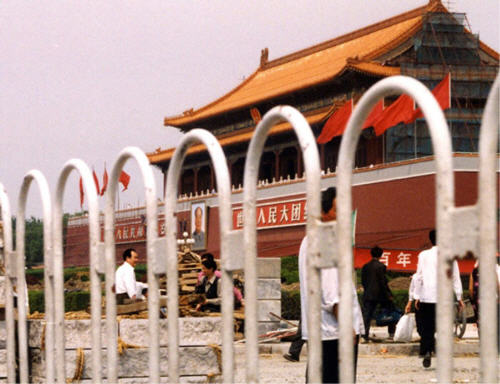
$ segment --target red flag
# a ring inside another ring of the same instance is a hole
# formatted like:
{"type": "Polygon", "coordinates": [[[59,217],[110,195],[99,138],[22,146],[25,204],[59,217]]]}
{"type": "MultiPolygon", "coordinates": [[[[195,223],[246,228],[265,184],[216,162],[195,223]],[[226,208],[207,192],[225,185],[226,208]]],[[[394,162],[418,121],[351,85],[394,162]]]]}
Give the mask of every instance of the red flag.
{"type": "Polygon", "coordinates": [[[410,119],[413,114],[414,110],[414,102],[412,98],[406,94],[402,94],[398,99],[385,109],[379,118],[373,124],[375,131],[376,135],[378,136],[385,132],[389,128],[401,122],[404,122],[410,119]]]}
{"type": "Polygon", "coordinates": [[[372,124],[380,117],[384,110],[384,99],[382,99],[376,104],[375,105],[366,119],[362,129],[365,129],[374,125],[372,124]]]}
{"type": "Polygon", "coordinates": [[[99,195],[100,191],[99,182],[96,174],[94,168],[93,171],[93,176],[96,188],[97,195],[99,195]]]}
{"type": "Polygon", "coordinates": [[[130,180],[130,175],[128,175],[125,171],[121,171],[121,173],[119,177],[119,181],[124,187],[125,188],[121,191],[125,191],[128,187],[130,180]]]}
{"type": "Polygon", "coordinates": [[[106,168],[104,169],[103,180],[103,185],[102,189],[100,193],[100,194],[102,197],[107,189],[108,181],[108,174],[106,168]]]}
{"type": "Polygon", "coordinates": [[[83,182],[81,176],[79,182],[80,198],[80,203],[82,209],[83,207],[84,197],[83,182]]]}
{"type": "Polygon", "coordinates": [[[342,135],[345,130],[348,121],[352,113],[353,107],[353,101],[354,100],[350,99],[329,118],[325,124],[320,135],[317,140],[318,144],[323,144],[328,142],[334,137],[342,135]]]}
{"type": "MultiPolygon", "coordinates": [[[[440,83],[436,85],[432,91],[433,96],[435,97],[439,104],[442,110],[445,110],[451,107],[451,99],[450,95],[451,81],[451,77],[449,72],[445,77],[440,83]]],[[[423,113],[419,107],[413,114],[407,123],[411,123],[417,119],[423,117],[423,113]]]]}

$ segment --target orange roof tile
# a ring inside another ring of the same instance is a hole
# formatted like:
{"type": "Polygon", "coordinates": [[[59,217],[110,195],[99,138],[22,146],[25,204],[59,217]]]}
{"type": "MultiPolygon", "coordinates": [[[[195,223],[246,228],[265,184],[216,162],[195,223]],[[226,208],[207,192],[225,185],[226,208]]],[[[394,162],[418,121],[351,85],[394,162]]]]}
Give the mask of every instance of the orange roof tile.
{"type": "MultiPolygon", "coordinates": [[[[235,134],[229,134],[217,139],[222,147],[226,146],[250,141],[254,132],[254,128],[249,130],[235,134]]],[[[170,160],[173,156],[175,148],[168,148],[170,149],[162,150],[158,149],[152,153],[148,153],[147,156],[151,164],[156,164],[170,160]]],[[[325,120],[331,113],[331,108],[321,110],[321,111],[305,117],[309,124],[314,124],[325,120]]],[[[267,135],[274,135],[286,132],[292,130],[292,128],[290,124],[286,122],[282,122],[272,127],[267,135]]],[[[196,144],[189,148],[186,155],[194,154],[206,151],[205,145],[201,144],[196,144]]]]}
{"type": "Polygon", "coordinates": [[[211,103],[195,111],[191,110],[179,116],[165,118],[164,125],[180,126],[235,109],[251,106],[260,101],[272,98],[327,81],[337,76],[348,67],[349,59],[360,57],[365,62],[356,66],[351,65],[352,69],[387,77],[400,69],[390,69],[382,70],[382,66],[370,61],[405,41],[417,30],[421,27],[423,13],[430,11],[442,10],[444,7],[438,2],[432,1],[427,5],[323,43],[275,60],[265,63],[242,83],[227,94],[211,103]]]}
{"type": "MultiPolygon", "coordinates": [[[[267,100],[328,81],[342,74],[348,69],[382,77],[400,74],[400,68],[383,66],[375,60],[405,42],[421,28],[423,16],[428,12],[448,12],[439,0],[430,0],[428,4],[350,33],[277,59],[267,62],[267,48],[265,53],[265,57],[261,57],[261,66],[243,82],[224,96],[197,110],[190,109],[181,115],[164,118],[164,124],[180,127],[233,110],[251,107],[262,101],[267,100]]],[[[480,48],[489,55],[498,60],[499,54],[480,41],[480,48]]]]}

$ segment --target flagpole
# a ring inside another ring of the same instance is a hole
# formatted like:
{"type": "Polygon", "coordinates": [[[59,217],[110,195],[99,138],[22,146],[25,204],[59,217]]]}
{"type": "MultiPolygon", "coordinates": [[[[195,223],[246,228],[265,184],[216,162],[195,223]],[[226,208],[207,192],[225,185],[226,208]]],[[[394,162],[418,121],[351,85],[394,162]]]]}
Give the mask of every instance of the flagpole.
{"type": "Polygon", "coordinates": [[[416,119],[413,124],[414,126],[414,157],[416,160],[417,156],[417,130],[416,119]]]}

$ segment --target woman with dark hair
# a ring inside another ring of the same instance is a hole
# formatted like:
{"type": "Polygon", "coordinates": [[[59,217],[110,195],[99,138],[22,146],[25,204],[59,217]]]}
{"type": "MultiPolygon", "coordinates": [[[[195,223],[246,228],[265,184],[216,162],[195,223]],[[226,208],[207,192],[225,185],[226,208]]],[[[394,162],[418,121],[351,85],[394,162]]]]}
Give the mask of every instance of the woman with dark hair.
{"type": "MultiPolygon", "coordinates": [[[[236,309],[240,308],[244,305],[244,301],[242,291],[237,286],[233,286],[233,290],[235,307],[236,309]]],[[[205,260],[210,260],[215,261],[214,258],[213,254],[209,253],[205,253],[201,255],[201,257],[202,262],[205,260]]],[[[197,279],[197,285],[200,285],[205,275],[203,271],[203,270],[199,272],[197,279]]],[[[216,269],[214,273],[216,277],[220,279],[222,275],[220,271],[216,269]]]]}
{"type": "Polygon", "coordinates": [[[209,258],[207,258],[202,261],[202,269],[204,276],[200,284],[196,288],[195,292],[205,294],[205,298],[203,303],[199,303],[196,307],[196,310],[207,310],[211,312],[220,312],[221,299],[220,294],[221,289],[220,278],[215,275],[215,273],[217,266],[214,260],[209,258]]]}

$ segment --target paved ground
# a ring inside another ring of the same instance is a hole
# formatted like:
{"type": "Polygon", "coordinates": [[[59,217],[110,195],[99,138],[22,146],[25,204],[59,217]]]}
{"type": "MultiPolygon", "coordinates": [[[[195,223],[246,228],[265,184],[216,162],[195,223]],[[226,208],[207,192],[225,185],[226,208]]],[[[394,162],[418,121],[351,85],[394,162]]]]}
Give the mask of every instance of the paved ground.
{"type": "MultiPolygon", "coordinates": [[[[428,369],[424,369],[421,364],[421,359],[415,356],[404,356],[388,355],[384,356],[360,355],[358,363],[357,383],[430,383],[437,382],[436,378],[435,359],[433,359],[433,365],[428,369]]],[[[277,354],[264,354],[259,357],[260,383],[305,383],[306,360],[296,363],[288,362],[277,354]]],[[[479,383],[479,357],[459,357],[454,359],[454,383],[479,383]]],[[[236,383],[245,382],[243,359],[237,357],[236,383]]]]}
{"type": "MultiPolygon", "coordinates": [[[[417,356],[418,344],[414,342],[404,344],[380,342],[360,345],[360,353],[358,362],[357,383],[430,383],[437,382],[436,359],[433,358],[431,367],[427,369],[422,368],[422,359],[417,356]]],[[[308,348],[304,347],[299,363],[288,362],[281,355],[288,350],[289,343],[261,345],[260,363],[260,383],[304,383],[308,348]]],[[[463,339],[455,342],[454,373],[454,383],[476,383],[480,380],[477,331],[474,325],[469,324],[463,339]]],[[[237,366],[235,379],[238,383],[245,382],[244,369],[245,358],[242,344],[237,351],[236,360],[237,366]]],[[[374,327],[373,332],[377,338],[382,339],[386,336],[386,328],[374,327]]]]}

